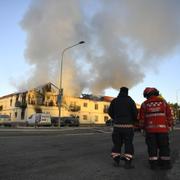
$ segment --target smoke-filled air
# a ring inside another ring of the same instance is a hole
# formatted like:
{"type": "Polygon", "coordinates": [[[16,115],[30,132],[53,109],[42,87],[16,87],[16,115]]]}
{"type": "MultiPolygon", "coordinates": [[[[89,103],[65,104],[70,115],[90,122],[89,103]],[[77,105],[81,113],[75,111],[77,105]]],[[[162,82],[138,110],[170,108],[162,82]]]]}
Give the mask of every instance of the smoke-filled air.
{"type": "Polygon", "coordinates": [[[32,0],[29,8],[20,23],[20,25],[25,32],[27,37],[26,48],[24,54],[26,60],[32,67],[31,75],[23,86],[34,87],[41,85],[50,81],[59,86],[60,68],[60,63],[62,59],[62,50],[81,41],[86,42],[65,51],[63,58],[62,84],[65,94],[70,95],[79,95],[85,90],[94,94],[103,94],[106,89],[111,88],[118,90],[122,85],[131,88],[142,82],[148,72],[153,71],[158,72],[158,66],[165,61],[171,61],[171,55],[177,51],[180,46],[180,0],[84,0],[32,0]]]}

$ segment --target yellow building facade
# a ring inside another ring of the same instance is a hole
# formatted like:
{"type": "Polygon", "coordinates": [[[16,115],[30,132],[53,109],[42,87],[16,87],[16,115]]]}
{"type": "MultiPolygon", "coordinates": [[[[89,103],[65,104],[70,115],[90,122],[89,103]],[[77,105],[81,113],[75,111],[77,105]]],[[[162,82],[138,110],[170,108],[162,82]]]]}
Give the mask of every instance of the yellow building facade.
{"type": "MultiPolygon", "coordinates": [[[[33,114],[39,112],[48,113],[52,116],[58,116],[59,110],[57,101],[58,89],[56,86],[51,83],[48,83],[44,85],[27,91],[15,93],[0,97],[0,114],[5,114],[10,116],[12,121],[26,121],[27,118],[33,114]]],[[[110,101],[104,100],[103,97],[95,97],[91,96],[85,97],[77,97],[63,96],[61,112],[61,116],[78,116],[81,124],[104,124],[109,118],[107,112],[108,106],[109,108],[110,101]]]]}

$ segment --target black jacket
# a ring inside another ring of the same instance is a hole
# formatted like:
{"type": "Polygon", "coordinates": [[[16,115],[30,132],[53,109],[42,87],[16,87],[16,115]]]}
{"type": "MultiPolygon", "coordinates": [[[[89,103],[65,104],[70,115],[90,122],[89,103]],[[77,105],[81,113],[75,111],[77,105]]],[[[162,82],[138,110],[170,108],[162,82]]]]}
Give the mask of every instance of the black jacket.
{"type": "Polygon", "coordinates": [[[122,93],[120,93],[117,98],[116,98],[112,100],[109,108],[108,111],[109,116],[113,119],[114,124],[131,124],[133,125],[137,119],[137,115],[138,113],[135,102],[134,101],[131,97],[122,93]]]}

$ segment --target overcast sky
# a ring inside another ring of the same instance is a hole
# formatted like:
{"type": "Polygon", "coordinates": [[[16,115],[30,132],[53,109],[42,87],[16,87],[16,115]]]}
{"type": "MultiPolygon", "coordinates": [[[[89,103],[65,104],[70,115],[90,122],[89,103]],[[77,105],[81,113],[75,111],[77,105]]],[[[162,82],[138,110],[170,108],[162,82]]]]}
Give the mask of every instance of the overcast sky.
{"type": "Polygon", "coordinates": [[[137,103],[141,103],[144,99],[142,94],[145,87],[156,87],[168,102],[177,102],[177,96],[180,102],[180,73],[179,69],[180,65],[180,1],[176,0],[150,0],[112,0],[110,1],[102,0],[16,0],[0,0],[0,20],[1,24],[0,33],[0,73],[1,79],[0,96],[6,95],[20,90],[34,87],[50,81],[58,85],[61,54],[64,48],[71,46],[82,40],[87,43],[71,48],[65,52],[63,62],[63,86],[65,94],[76,95],[82,93],[90,93],[101,95],[117,96],[119,88],[126,85],[130,89],[129,94],[137,103]]]}

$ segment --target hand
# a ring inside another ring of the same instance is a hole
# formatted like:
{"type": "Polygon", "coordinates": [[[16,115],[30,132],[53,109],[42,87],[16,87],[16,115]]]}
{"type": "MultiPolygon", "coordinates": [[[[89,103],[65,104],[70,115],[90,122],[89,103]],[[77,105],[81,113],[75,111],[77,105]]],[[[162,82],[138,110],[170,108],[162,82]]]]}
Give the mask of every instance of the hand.
{"type": "Polygon", "coordinates": [[[173,131],[173,127],[169,127],[169,132],[172,132],[173,131]]]}
{"type": "Polygon", "coordinates": [[[141,133],[144,137],[146,133],[144,129],[141,129],[141,133]]]}

